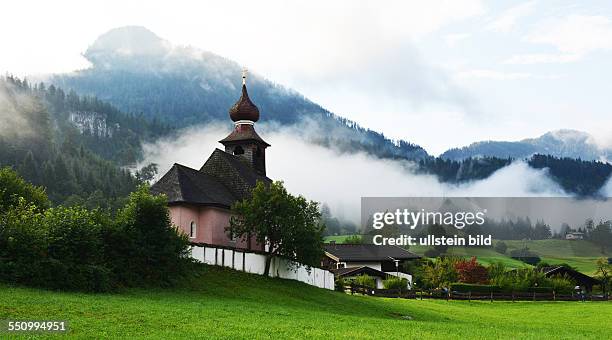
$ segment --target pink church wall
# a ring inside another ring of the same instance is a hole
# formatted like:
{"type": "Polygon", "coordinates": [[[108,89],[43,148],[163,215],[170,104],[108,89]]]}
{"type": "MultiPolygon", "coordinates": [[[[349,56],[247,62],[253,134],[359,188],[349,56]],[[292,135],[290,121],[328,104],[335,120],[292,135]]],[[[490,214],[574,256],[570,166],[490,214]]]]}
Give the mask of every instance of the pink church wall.
{"type": "MultiPolygon", "coordinates": [[[[231,214],[225,209],[210,207],[202,207],[186,205],[176,205],[169,207],[171,219],[172,223],[189,236],[190,232],[190,226],[192,221],[196,222],[196,234],[194,238],[188,238],[192,242],[198,242],[224,246],[228,246],[242,248],[248,248],[248,241],[241,239],[232,241],[224,230],[229,224],[231,214]]],[[[256,250],[261,250],[264,248],[257,244],[253,238],[251,244],[251,249],[256,250]]]]}

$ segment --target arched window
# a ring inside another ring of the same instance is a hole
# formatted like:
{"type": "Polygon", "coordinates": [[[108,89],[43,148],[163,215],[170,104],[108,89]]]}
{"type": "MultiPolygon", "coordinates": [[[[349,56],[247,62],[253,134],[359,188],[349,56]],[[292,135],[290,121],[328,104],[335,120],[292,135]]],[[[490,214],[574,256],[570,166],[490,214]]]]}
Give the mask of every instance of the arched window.
{"type": "Polygon", "coordinates": [[[234,149],[234,155],[240,155],[244,154],[244,149],[240,146],[236,146],[234,149]]]}
{"type": "Polygon", "coordinates": [[[197,227],[196,223],[193,221],[191,221],[190,226],[189,236],[190,238],[194,238],[196,237],[197,227]]]}
{"type": "Polygon", "coordinates": [[[260,147],[257,147],[256,152],[256,157],[261,157],[262,155],[262,151],[260,147]]]}

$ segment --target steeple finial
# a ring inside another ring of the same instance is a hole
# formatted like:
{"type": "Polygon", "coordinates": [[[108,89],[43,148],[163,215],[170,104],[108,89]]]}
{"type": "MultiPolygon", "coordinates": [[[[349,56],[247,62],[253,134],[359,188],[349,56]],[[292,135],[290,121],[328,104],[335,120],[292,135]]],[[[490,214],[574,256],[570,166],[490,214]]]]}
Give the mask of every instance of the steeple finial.
{"type": "Polygon", "coordinates": [[[246,85],[246,79],[248,71],[248,70],[245,66],[242,71],[242,81],[243,85],[246,85]]]}

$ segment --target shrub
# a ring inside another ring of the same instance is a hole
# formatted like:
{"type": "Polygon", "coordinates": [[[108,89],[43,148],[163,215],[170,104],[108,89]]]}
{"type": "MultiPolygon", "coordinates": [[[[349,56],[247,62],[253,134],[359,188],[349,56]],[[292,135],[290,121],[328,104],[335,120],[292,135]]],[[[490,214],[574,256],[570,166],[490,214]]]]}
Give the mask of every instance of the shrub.
{"type": "Polygon", "coordinates": [[[469,261],[465,260],[460,260],[455,263],[455,268],[457,272],[459,281],[465,283],[470,283],[474,284],[476,283],[483,284],[488,282],[488,273],[487,268],[483,266],[477,262],[476,257],[472,257],[469,261]]]}
{"type": "Polygon", "coordinates": [[[408,289],[408,280],[404,278],[396,277],[390,277],[390,278],[383,280],[383,287],[386,289],[397,289],[404,290],[408,289]]]}
{"type": "Polygon", "coordinates": [[[147,189],[143,187],[131,195],[130,201],[113,221],[108,215],[78,207],[60,207],[43,210],[33,203],[40,202],[35,196],[31,203],[23,197],[3,206],[6,210],[0,213],[0,281],[62,290],[105,291],[121,286],[138,285],[166,285],[174,282],[184,274],[190,261],[187,256],[188,245],[186,237],[171,226],[164,197],[150,195],[147,189]]]}
{"type": "Polygon", "coordinates": [[[462,292],[472,292],[483,293],[500,292],[502,287],[495,285],[488,285],[474,284],[458,283],[454,283],[450,285],[451,291],[462,292]]]}
{"type": "Polygon", "coordinates": [[[376,282],[374,278],[366,274],[364,274],[357,276],[354,280],[355,284],[372,288],[376,288],[376,282]]]}
{"type": "Polygon", "coordinates": [[[505,242],[501,241],[500,241],[498,242],[497,242],[494,248],[496,252],[500,253],[501,254],[505,254],[507,250],[507,246],[505,242]]]}
{"type": "Polygon", "coordinates": [[[18,206],[21,199],[29,205],[33,206],[37,211],[41,211],[49,207],[50,203],[43,189],[35,186],[25,181],[14,171],[9,168],[2,168],[0,171],[0,214],[7,212],[10,208],[18,206]]]}
{"type": "Polygon", "coordinates": [[[572,293],[575,287],[575,283],[572,279],[565,275],[561,276],[562,275],[556,275],[549,278],[548,283],[556,293],[567,294],[572,293]]]}
{"type": "Polygon", "coordinates": [[[455,266],[456,259],[450,258],[437,258],[434,262],[428,263],[423,269],[423,276],[424,288],[437,288],[448,287],[452,283],[457,282],[458,275],[455,266]]]}
{"type": "Polygon", "coordinates": [[[498,277],[504,276],[506,273],[506,266],[503,262],[499,261],[489,265],[488,269],[489,277],[490,281],[491,281],[498,277]]]}
{"type": "Polygon", "coordinates": [[[335,280],[335,290],[337,291],[344,292],[345,288],[347,284],[346,280],[342,277],[337,277],[335,280]]]}
{"type": "Polygon", "coordinates": [[[154,196],[150,194],[148,188],[143,186],[130,195],[128,203],[119,212],[114,225],[106,230],[103,235],[105,247],[105,260],[116,280],[124,285],[168,285],[172,284],[185,273],[188,265],[191,261],[188,256],[189,245],[187,236],[177,230],[171,224],[165,196],[154,196]]]}

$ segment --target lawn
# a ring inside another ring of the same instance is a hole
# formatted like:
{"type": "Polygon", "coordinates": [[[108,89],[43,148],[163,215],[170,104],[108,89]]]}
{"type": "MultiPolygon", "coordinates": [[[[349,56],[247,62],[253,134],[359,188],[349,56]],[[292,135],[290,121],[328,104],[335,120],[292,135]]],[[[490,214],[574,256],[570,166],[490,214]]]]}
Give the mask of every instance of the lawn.
{"type": "Polygon", "coordinates": [[[612,304],[607,302],[486,302],[410,300],[354,296],[311,287],[299,282],[266,278],[215,267],[202,266],[200,275],[179,287],[170,289],[131,289],[118,293],[108,294],[61,293],[35,289],[0,286],[0,319],[64,319],[69,321],[70,335],[85,338],[128,338],[141,337],[164,338],[414,338],[515,338],[572,338],[604,339],[612,335],[612,304]],[[571,324],[577,317],[579,322],[571,324]]]}

